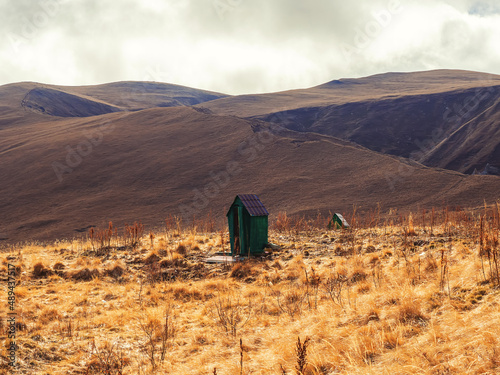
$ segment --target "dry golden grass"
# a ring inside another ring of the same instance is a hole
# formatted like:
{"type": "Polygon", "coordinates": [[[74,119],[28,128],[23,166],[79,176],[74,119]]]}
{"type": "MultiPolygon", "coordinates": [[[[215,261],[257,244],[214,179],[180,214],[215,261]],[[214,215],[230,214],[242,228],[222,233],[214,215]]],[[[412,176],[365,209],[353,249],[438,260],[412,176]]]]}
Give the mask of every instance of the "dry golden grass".
{"type": "MultiPolygon", "coordinates": [[[[498,219],[465,221],[451,220],[441,225],[433,224],[432,233],[417,223],[357,228],[354,235],[344,231],[291,230],[285,227],[270,233],[270,240],[283,247],[266,258],[233,265],[207,265],[202,260],[209,255],[227,248],[227,240],[219,233],[200,234],[193,231],[148,234],[130,248],[113,248],[105,253],[93,251],[91,242],[63,242],[50,245],[27,245],[2,253],[2,276],[5,280],[8,263],[16,265],[20,271],[16,288],[18,374],[148,374],[152,372],[178,374],[297,374],[301,368],[304,374],[493,374],[500,372],[500,297],[493,256],[497,255],[498,219]]],[[[12,373],[5,360],[9,343],[6,328],[7,306],[6,302],[0,306],[1,321],[0,374],[12,373]]]]}

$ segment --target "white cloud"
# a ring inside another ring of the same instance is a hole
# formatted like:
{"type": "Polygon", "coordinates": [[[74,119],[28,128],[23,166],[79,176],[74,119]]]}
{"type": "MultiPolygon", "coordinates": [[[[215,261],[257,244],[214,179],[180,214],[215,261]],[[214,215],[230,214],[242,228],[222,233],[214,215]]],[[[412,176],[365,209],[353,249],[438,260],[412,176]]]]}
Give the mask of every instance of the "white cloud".
{"type": "Polygon", "coordinates": [[[0,31],[4,37],[0,41],[0,84],[27,80],[58,84],[93,84],[121,80],[142,80],[146,78],[235,94],[272,91],[311,86],[342,77],[356,77],[389,71],[408,71],[435,68],[456,68],[500,73],[500,56],[497,49],[500,39],[500,11],[496,0],[401,0],[402,9],[398,9],[398,0],[361,0],[354,3],[337,0],[218,0],[84,0],[40,0],[34,5],[32,0],[0,1],[0,31]]]}

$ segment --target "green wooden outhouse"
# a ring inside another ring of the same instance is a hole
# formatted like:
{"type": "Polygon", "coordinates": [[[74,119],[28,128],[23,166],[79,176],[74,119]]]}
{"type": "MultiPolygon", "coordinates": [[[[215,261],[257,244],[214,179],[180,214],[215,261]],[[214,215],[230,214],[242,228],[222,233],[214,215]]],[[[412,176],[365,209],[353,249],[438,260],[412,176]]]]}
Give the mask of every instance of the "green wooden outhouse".
{"type": "Polygon", "coordinates": [[[257,255],[263,253],[268,241],[268,217],[269,213],[256,194],[241,194],[236,196],[233,203],[227,213],[230,238],[231,252],[231,256],[238,256],[257,255]]]}
{"type": "Polygon", "coordinates": [[[350,226],[345,219],[340,213],[335,213],[330,221],[329,221],[328,225],[328,229],[340,229],[344,228],[345,229],[350,228],[350,226]]]}

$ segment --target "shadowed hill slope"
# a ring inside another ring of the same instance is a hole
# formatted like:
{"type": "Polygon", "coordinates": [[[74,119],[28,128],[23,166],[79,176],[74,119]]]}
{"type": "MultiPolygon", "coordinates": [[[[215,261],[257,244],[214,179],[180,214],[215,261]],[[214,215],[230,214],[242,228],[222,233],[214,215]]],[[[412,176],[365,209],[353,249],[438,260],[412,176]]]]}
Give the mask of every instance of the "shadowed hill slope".
{"type": "Polygon", "coordinates": [[[429,166],[446,168],[470,174],[475,169],[483,169],[487,163],[500,168],[500,158],[497,152],[500,142],[497,132],[500,125],[497,115],[497,103],[500,97],[500,76],[472,72],[439,70],[429,72],[407,73],[392,73],[357,79],[342,79],[308,89],[261,95],[247,95],[220,99],[202,105],[217,113],[237,115],[249,118],[256,118],[280,124],[292,130],[330,135],[354,142],[375,151],[414,159],[429,166]],[[457,142],[462,145],[456,152],[457,142]],[[450,148],[454,149],[450,157],[450,148]],[[446,141],[453,135],[453,140],[446,141]],[[439,145],[439,150],[433,150],[439,145]],[[443,159],[443,153],[448,156],[443,159]]]}
{"type": "Polygon", "coordinates": [[[22,104],[23,107],[48,115],[63,117],[84,117],[95,116],[119,111],[122,109],[100,101],[91,98],[70,94],[63,91],[40,87],[38,87],[31,90],[24,98],[22,104]]]}
{"type": "Polygon", "coordinates": [[[495,90],[494,100],[491,106],[489,102],[485,101],[487,105],[485,110],[480,109],[481,113],[465,123],[457,122],[458,128],[437,145],[428,151],[421,160],[425,164],[443,168],[458,170],[470,174],[475,170],[479,171],[483,170],[486,165],[490,164],[493,168],[500,169],[500,99],[499,92],[495,90]]]}
{"type": "Polygon", "coordinates": [[[259,117],[267,121],[276,122],[293,130],[330,135],[354,142],[375,151],[410,158],[430,166],[441,167],[467,173],[483,167],[488,163],[500,166],[500,159],[494,150],[499,144],[500,138],[497,133],[500,128],[498,118],[497,105],[500,94],[500,86],[488,88],[481,100],[468,109],[461,107],[454,112],[454,104],[464,103],[477,95],[477,89],[428,95],[418,95],[394,99],[357,102],[340,105],[297,109],[259,117]],[[438,147],[445,150],[446,158],[442,158],[435,149],[438,147]],[[450,144],[448,148],[443,148],[443,144],[450,144]],[[455,141],[448,140],[453,134],[455,141]]]}

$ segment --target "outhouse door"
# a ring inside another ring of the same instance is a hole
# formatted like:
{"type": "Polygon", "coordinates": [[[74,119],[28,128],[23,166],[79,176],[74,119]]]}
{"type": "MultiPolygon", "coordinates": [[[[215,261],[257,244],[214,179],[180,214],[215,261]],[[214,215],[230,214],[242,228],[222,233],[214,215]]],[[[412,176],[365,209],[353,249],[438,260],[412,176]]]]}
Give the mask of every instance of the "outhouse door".
{"type": "Polygon", "coordinates": [[[234,224],[233,222],[234,234],[234,252],[233,256],[237,256],[241,254],[241,227],[242,207],[234,206],[233,209],[233,216],[234,224]]]}

